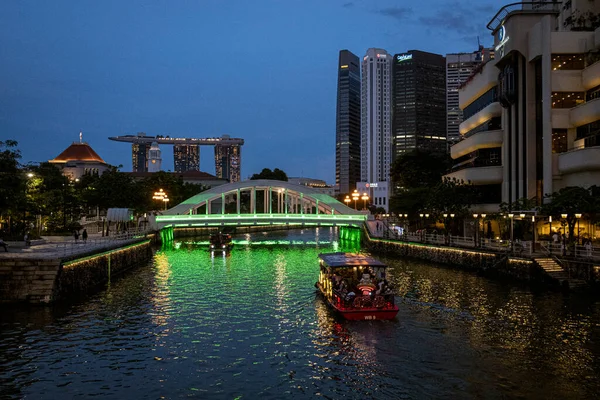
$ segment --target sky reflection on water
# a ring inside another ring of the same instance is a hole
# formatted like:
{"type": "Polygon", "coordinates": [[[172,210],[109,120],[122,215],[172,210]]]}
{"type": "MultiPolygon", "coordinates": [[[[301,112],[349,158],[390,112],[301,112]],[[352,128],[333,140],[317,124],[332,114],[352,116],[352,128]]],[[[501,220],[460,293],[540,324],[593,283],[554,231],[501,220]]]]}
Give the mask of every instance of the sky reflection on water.
{"type": "Polygon", "coordinates": [[[314,284],[318,276],[317,253],[345,249],[348,243],[338,243],[333,229],[320,229],[317,236],[314,230],[262,233],[241,237],[250,243],[261,241],[263,245],[237,244],[229,257],[211,256],[200,240],[183,240],[174,247],[158,251],[149,266],[137,269],[89,299],[72,305],[47,308],[2,307],[0,315],[0,397],[48,399],[100,395],[104,398],[280,398],[284,396],[339,398],[593,398],[599,391],[599,308],[596,301],[553,293],[538,293],[522,286],[489,280],[466,272],[425,263],[379,257],[391,266],[388,276],[396,288],[400,310],[396,321],[343,321],[336,317],[315,294],[314,284]],[[267,246],[264,241],[288,243],[267,246]]]}

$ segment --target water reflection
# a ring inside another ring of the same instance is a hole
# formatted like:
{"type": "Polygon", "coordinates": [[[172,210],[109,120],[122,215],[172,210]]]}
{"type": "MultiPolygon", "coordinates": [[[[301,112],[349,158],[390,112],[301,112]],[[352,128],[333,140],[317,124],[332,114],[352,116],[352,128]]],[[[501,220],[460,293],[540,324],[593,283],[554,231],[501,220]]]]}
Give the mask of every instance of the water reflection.
{"type": "Polygon", "coordinates": [[[158,250],[149,266],[136,270],[89,299],[70,305],[47,308],[2,307],[0,314],[0,398],[69,398],[96,395],[109,398],[177,398],[181,397],[244,398],[393,398],[593,398],[599,391],[599,308],[596,302],[552,293],[537,293],[525,287],[492,281],[449,268],[411,261],[380,258],[389,263],[388,279],[396,288],[400,310],[396,321],[346,321],[338,319],[315,294],[314,284],[318,276],[317,253],[327,251],[356,249],[357,243],[339,242],[334,229],[247,234],[228,257],[212,256],[198,240],[189,239],[158,250]]]}

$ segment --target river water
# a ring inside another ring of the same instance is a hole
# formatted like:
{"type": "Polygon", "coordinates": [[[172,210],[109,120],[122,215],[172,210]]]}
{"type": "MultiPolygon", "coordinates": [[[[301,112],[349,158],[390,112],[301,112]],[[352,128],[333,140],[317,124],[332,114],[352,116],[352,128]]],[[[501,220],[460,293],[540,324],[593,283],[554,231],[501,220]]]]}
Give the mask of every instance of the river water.
{"type": "Polygon", "coordinates": [[[151,263],[131,272],[94,295],[67,305],[48,307],[19,307],[0,305],[0,398],[62,399],[92,396],[117,399],[206,398],[214,399],[347,398],[414,399],[595,398],[600,392],[600,308],[598,302],[580,297],[536,291],[513,283],[493,281],[462,271],[433,264],[378,257],[391,266],[387,276],[395,286],[400,311],[395,321],[344,321],[336,318],[315,293],[314,284],[319,274],[317,253],[351,249],[356,245],[337,242],[337,232],[330,227],[312,230],[263,233],[241,236],[229,257],[211,257],[204,242],[185,239],[168,249],[158,249],[151,263]]]}

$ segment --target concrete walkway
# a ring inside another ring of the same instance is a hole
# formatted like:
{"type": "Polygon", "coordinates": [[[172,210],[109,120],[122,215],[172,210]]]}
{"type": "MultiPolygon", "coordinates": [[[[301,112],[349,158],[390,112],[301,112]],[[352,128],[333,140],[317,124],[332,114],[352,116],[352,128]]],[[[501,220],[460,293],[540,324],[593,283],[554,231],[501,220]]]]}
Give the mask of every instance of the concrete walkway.
{"type": "Polygon", "coordinates": [[[7,253],[0,247],[0,259],[8,259],[12,258],[19,259],[59,258],[75,254],[88,252],[94,249],[100,249],[108,247],[118,247],[119,244],[129,243],[132,239],[109,237],[103,237],[99,234],[90,234],[86,242],[80,239],[77,241],[71,236],[43,236],[44,243],[37,244],[33,240],[31,246],[26,246],[21,242],[12,246],[10,241],[7,253]]]}

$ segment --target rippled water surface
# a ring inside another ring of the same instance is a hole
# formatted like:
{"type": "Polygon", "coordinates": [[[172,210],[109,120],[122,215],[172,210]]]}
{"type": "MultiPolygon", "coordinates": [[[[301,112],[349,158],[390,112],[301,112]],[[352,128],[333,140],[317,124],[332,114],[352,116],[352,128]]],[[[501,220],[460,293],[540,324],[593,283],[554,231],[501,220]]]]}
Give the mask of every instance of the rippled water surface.
{"type": "Polygon", "coordinates": [[[30,308],[1,305],[0,318],[0,398],[57,399],[90,396],[106,398],[219,398],[274,399],[295,397],[410,399],[433,398],[595,398],[600,392],[599,306],[595,301],[553,293],[536,293],[523,286],[495,281],[438,265],[379,257],[392,267],[388,275],[395,285],[400,311],[396,320],[347,322],[336,318],[315,293],[314,284],[318,276],[317,253],[353,247],[336,241],[336,231],[329,229],[244,235],[229,257],[211,257],[200,242],[184,239],[171,249],[158,250],[151,264],[133,271],[86,300],[66,306],[30,308]]]}

